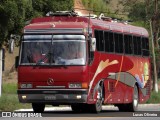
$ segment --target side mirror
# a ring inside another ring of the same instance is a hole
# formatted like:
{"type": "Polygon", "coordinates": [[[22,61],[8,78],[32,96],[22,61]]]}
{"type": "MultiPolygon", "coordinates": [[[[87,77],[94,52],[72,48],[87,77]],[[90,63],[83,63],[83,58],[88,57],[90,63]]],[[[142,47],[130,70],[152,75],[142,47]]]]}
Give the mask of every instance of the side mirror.
{"type": "Polygon", "coordinates": [[[17,69],[19,65],[19,56],[16,56],[15,61],[15,68],[17,69]]]}
{"type": "Polygon", "coordinates": [[[96,49],[96,38],[91,38],[90,43],[90,51],[94,52],[96,49]]]}

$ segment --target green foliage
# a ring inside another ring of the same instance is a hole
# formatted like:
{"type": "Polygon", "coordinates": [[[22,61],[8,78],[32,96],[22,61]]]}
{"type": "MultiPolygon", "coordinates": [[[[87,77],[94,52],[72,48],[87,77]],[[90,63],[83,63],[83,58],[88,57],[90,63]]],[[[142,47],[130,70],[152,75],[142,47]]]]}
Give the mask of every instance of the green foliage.
{"type": "Polygon", "coordinates": [[[19,103],[18,97],[17,94],[2,94],[2,96],[0,98],[0,111],[14,111],[14,110],[23,108],[23,109],[27,108],[31,108],[31,105],[29,104],[25,104],[19,103]]]}
{"type": "Polygon", "coordinates": [[[160,98],[160,94],[155,92],[152,92],[150,98],[147,102],[148,103],[159,103],[160,98]]]}
{"type": "Polygon", "coordinates": [[[0,17],[1,15],[0,22],[0,47],[2,46],[4,41],[8,41],[7,40],[11,34],[21,34],[22,29],[24,26],[26,21],[27,21],[35,17],[42,16],[43,16],[50,11],[52,11],[54,12],[58,10],[60,11],[65,10],[71,10],[73,6],[74,2],[73,0],[1,0],[0,5],[0,17]]]}
{"type": "Polygon", "coordinates": [[[2,96],[0,98],[0,111],[13,111],[17,109],[24,108],[31,108],[31,105],[29,104],[23,104],[19,103],[17,92],[17,83],[6,83],[4,82],[2,86],[2,96]]]}
{"type": "Polygon", "coordinates": [[[9,94],[17,94],[17,83],[6,83],[4,82],[2,86],[2,93],[9,94]]]}
{"type": "Polygon", "coordinates": [[[141,3],[138,3],[134,4],[130,10],[128,17],[132,19],[133,20],[139,21],[143,20],[141,21],[146,21],[146,14],[145,7],[145,3],[139,2],[141,3]]]}
{"type": "Polygon", "coordinates": [[[107,16],[110,12],[110,10],[108,8],[106,3],[108,3],[108,1],[104,0],[82,0],[83,5],[87,8],[95,11],[99,11],[97,12],[95,12],[93,13],[99,15],[100,13],[107,12],[107,16]]]}

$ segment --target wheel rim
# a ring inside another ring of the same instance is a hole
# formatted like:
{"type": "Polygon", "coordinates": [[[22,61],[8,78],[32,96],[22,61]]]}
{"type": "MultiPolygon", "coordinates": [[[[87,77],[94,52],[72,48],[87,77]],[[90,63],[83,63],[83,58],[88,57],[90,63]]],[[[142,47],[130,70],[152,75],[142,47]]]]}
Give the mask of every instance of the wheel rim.
{"type": "Polygon", "coordinates": [[[134,107],[137,107],[138,105],[138,90],[136,86],[134,89],[134,94],[133,103],[134,107]]]}
{"type": "Polygon", "coordinates": [[[98,91],[98,98],[96,104],[97,111],[101,111],[102,107],[102,89],[101,87],[98,91]]]}

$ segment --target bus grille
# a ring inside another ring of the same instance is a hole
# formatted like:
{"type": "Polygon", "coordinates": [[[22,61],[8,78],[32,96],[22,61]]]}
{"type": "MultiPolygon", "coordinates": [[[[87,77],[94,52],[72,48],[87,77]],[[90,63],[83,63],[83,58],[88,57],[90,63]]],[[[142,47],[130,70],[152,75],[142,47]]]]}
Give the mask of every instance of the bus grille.
{"type": "Polygon", "coordinates": [[[109,82],[109,92],[114,92],[115,90],[115,83],[113,82],[109,82]]]}

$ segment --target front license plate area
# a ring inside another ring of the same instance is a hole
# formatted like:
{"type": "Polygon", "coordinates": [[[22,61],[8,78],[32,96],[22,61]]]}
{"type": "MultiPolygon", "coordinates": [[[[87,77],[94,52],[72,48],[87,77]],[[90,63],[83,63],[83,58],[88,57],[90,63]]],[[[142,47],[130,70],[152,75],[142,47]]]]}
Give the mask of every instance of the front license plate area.
{"type": "Polygon", "coordinates": [[[56,96],[54,95],[48,95],[43,98],[46,100],[56,100],[56,96]]]}

